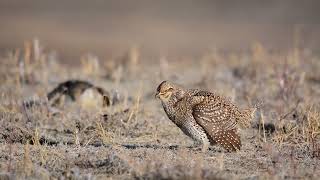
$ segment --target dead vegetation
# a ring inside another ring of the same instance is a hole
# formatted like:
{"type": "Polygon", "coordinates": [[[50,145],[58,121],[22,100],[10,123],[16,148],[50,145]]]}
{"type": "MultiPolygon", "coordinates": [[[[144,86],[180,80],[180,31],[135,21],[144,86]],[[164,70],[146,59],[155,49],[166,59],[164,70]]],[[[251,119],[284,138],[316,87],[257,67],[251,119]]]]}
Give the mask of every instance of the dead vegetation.
{"type": "Polygon", "coordinates": [[[0,85],[0,156],[0,178],[28,178],[49,179],[54,178],[87,179],[99,178],[140,179],[227,179],[252,178],[271,179],[304,178],[315,179],[320,176],[319,166],[320,153],[320,85],[318,81],[320,64],[319,57],[295,48],[289,52],[270,52],[259,43],[253,44],[251,52],[235,54],[220,53],[216,50],[210,51],[198,59],[186,60],[182,63],[161,56],[158,64],[152,64],[140,59],[139,49],[135,46],[122,57],[104,61],[91,54],[81,57],[81,66],[72,66],[62,65],[53,53],[43,47],[38,40],[25,42],[24,47],[1,55],[0,85]],[[164,78],[177,82],[190,87],[197,86],[224,94],[239,104],[261,104],[251,129],[244,131],[244,147],[239,153],[227,153],[218,147],[211,147],[207,154],[202,154],[165,116],[158,102],[153,99],[155,87],[164,78]],[[59,108],[59,113],[54,113],[47,102],[27,108],[22,104],[26,99],[45,100],[47,93],[60,83],[69,79],[79,79],[92,82],[109,91],[118,92],[114,96],[121,96],[121,101],[109,107],[94,110],[85,108],[75,103],[67,104],[59,108]]]}

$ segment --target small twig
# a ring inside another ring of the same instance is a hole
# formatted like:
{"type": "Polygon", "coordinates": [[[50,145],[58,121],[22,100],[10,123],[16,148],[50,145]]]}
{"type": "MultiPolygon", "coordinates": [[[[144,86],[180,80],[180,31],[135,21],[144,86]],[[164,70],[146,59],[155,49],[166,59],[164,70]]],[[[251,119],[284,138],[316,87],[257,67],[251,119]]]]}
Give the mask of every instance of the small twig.
{"type": "Polygon", "coordinates": [[[11,173],[12,163],[12,144],[10,141],[9,148],[9,161],[8,168],[8,172],[11,173]]]}
{"type": "Polygon", "coordinates": [[[129,115],[129,117],[126,123],[129,124],[131,120],[133,117],[133,115],[136,115],[135,119],[137,119],[137,115],[139,111],[140,103],[141,96],[142,92],[142,82],[140,82],[140,86],[136,99],[135,104],[131,111],[129,115]]]}
{"type": "Polygon", "coordinates": [[[264,116],[261,110],[261,118],[263,133],[263,140],[265,144],[266,142],[266,138],[265,125],[264,116]]]}

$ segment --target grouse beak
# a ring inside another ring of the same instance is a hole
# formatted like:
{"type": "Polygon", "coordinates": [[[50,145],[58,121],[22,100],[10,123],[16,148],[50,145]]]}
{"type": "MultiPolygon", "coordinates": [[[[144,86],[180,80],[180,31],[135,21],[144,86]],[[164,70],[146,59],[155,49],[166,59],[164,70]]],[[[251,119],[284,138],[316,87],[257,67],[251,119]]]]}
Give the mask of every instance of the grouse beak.
{"type": "Polygon", "coordinates": [[[158,92],[155,94],[155,98],[160,98],[160,92],[158,92]]]}

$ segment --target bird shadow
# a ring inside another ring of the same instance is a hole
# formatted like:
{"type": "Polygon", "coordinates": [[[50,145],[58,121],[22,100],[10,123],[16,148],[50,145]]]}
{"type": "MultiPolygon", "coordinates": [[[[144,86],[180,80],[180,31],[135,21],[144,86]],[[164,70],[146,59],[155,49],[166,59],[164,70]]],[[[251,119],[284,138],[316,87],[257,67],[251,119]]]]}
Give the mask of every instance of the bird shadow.
{"type": "MultiPolygon", "coordinates": [[[[201,152],[202,151],[201,146],[190,146],[172,145],[167,145],[149,144],[122,144],[121,146],[127,149],[132,149],[130,150],[139,149],[161,149],[172,150],[187,149],[193,151],[197,151],[201,152]]],[[[209,147],[208,151],[220,152],[220,150],[215,149],[217,148],[209,147]]]]}

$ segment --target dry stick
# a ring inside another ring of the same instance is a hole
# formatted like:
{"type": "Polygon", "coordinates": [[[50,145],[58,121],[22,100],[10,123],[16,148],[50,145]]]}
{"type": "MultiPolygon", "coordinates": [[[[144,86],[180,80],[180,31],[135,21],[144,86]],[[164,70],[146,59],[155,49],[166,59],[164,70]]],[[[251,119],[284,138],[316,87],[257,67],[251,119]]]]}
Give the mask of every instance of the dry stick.
{"type": "MultiPolygon", "coordinates": [[[[24,44],[24,62],[26,67],[27,65],[27,69],[30,64],[31,52],[32,44],[28,41],[27,40],[24,44]]],[[[28,73],[29,73],[28,69],[27,72],[28,73]]]]}
{"type": "Polygon", "coordinates": [[[20,54],[20,50],[18,47],[17,50],[16,48],[13,56],[13,60],[15,65],[18,65],[19,61],[20,54]]]}
{"type": "Polygon", "coordinates": [[[34,52],[35,60],[38,61],[40,60],[41,52],[41,48],[39,39],[35,38],[34,40],[33,38],[33,48],[34,52]]]}
{"type": "Polygon", "coordinates": [[[135,113],[137,114],[139,110],[140,99],[141,95],[142,88],[142,84],[140,81],[140,86],[137,97],[135,106],[130,113],[129,117],[127,121],[127,126],[128,126],[132,118],[135,113]]]}
{"type": "Polygon", "coordinates": [[[114,142],[110,134],[107,133],[100,122],[96,122],[97,128],[98,128],[97,130],[99,131],[98,134],[105,145],[107,143],[111,143],[113,144],[114,142]]]}
{"type": "MultiPolygon", "coordinates": [[[[258,140],[260,144],[261,134],[261,127],[259,122],[258,127],[259,127],[258,130],[258,140]]],[[[261,117],[260,118],[261,120],[261,117]]]]}
{"type": "Polygon", "coordinates": [[[142,87],[143,85],[141,81],[140,84],[137,100],[136,107],[136,115],[135,119],[137,122],[137,114],[139,110],[140,106],[140,103],[142,91],[142,87]]]}
{"type": "Polygon", "coordinates": [[[95,136],[95,135],[91,137],[84,145],[84,147],[88,146],[89,144],[95,136]]]}
{"type": "Polygon", "coordinates": [[[126,109],[128,106],[128,93],[126,90],[124,94],[124,99],[123,104],[122,111],[126,110],[126,109]]]}
{"type": "Polygon", "coordinates": [[[25,175],[26,176],[30,176],[32,172],[33,168],[33,165],[30,157],[30,153],[29,144],[25,144],[24,149],[23,167],[23,168],[25,175]]]}
{"type": "Polygon", "coordinates": [[[252,107],[252,102],[250,97],[248,96],[246,96],[247,103],[249,104],[249,107],[252,107]]]}
{"type": "Polygon", "coordinates": [[[30,121],[31,123],[31,120],[26,109],[26,107],[24,103],[23,105],[23,109],[29,123],[30,121]]]}
{"type": "Polygon", "coordinates": [[[263,131],[263,141],[266,142],[266,136],[265,129],[265,125],[264,116],[262,110],[261,111],[261,116],[260,114],[261,118],[262,125],[263,131]]]}
{"type": "Polygon", "coordinates": [[[10,141],[9,148],[9,161],[8,168],[8,172],[11,173],[12,161],[12,144],[10,141]]]}
{"type": "Polygon", "coordinates": [[[38,128],[36,127],[33,138],[32,137],[33,144],[39,146],[40,144],[40,140],[39,135],[38,128]]]}
{"type": "Polygon", "coordinates": [[[21,90],[22,85],[25,81],[25,66],[23,61],[19,61],[18,67],[19,69],[19,73],[18,71],[16,79],[17,83],[17,89],[20,90],[21,90]]]}
{"type": "Polygon", "coordinates": [[[75,130],[74,133],[74,142],[77,147],[78,147],[82,146],[80,144],[80,142],[78,134],[79,133],[78,130],[75,130]]]}

